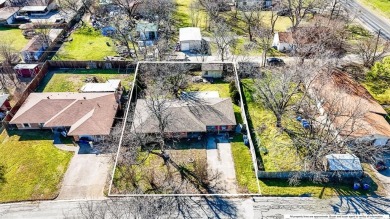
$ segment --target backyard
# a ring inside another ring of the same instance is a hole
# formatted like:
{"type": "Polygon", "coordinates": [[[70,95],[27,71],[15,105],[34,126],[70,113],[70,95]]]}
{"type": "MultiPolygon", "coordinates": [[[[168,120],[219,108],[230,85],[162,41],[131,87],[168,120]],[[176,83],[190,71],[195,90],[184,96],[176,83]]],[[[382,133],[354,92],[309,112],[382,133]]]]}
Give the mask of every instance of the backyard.
{"type": "Polygon", "coordinates": [[[126,72],[116,70],[112,69],[90,69],[92,70],[84,69],[71,69],[67,70],[63,70],[51,71],[47,73],[38,87],[36,92],[78,92],[81,87],[87,82],[84,81],[88,78],[96,77],[97,80],[102,83],[110,79],[120,79],[122,86],[124,86],[126,90],[130,90],[134,74],[130,73],[126,74],[126,72]]]}
{"type": "Polygon", "coordinates": [[[103,60],[104,57],[109,56],[113,56],[117,54],[115,50],[115,46],[112,40],[108,37],[103,36],[100,32],[95,30],[91,27],[82,27],[78,29],[70,35],[69,39],[73,40],[69,42],[65,42],[61,48],[53,58],[55,60],[103,60]]]}
{"type": "Polygon", "coordinates": [[[73,155],[71,152],[60,151],[53,146],[52,133],[49,131],[15,131],[3,132],[0,137],[0,202],[4,202],[30,200],[53,199],[58,195],[60,184],[64,174],[73,155]]]}
{"type": "Polygon", "coordinates": [[[24,37],[21,30],[17,28],[0,27],[0,42],[4,42],[9,45],[11,45],[15,52],[18,52],[23,49],[26,44],[27,44],[29,40],[24,37]]]}

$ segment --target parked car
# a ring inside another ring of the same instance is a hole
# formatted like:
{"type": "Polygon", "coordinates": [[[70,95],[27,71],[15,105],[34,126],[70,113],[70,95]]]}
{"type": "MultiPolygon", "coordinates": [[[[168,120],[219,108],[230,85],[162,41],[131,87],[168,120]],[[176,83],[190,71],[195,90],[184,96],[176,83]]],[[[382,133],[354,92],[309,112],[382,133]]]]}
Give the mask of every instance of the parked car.
{"type": "Polygon", "coordinates": [[[290,16],[292,13],[293,12],[289,9],[283,9],[277,12],[278,17],[279,16],[290,16]]]}
{"type": "Polygon", "coordinates": [[[267,60],[266,60],[268,65],[273,66],[283,65],[285,64],[283,60],[279,58],[271,57],[272,58],[267,58],[267,60]]]}

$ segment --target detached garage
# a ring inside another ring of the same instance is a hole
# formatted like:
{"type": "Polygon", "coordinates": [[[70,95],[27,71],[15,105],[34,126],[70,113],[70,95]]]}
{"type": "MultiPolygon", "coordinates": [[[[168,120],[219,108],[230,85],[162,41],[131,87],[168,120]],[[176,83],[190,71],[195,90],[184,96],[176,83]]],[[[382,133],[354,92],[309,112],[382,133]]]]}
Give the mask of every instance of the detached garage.
{"type": "Polygon", "coordinates": [[[24,77],[33,77],[38,73],[40,69],[38,64],[19,64],[15,66],[14,69],[19,76],[24,77]]]}
{"type": "Polygon", "coordinates": [[[198,51],[201,50],[202,44],[202,38],[200,30],[200,28],[192,27],[189,27],[185,28],[180,28],[179,35],[180,47],[181,51],[185,51],[196,50],[198,51]]]}

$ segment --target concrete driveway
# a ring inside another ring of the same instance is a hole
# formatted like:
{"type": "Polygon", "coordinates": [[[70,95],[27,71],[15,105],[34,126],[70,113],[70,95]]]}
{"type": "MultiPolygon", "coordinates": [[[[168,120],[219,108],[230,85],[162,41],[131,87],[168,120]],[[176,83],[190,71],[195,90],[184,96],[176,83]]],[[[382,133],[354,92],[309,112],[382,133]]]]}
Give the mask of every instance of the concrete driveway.
{"type": "Polygon", "coordinates": [[[234,163],[231,150],[231,145],[225,138],[216,136],[209,136],[207,140],[207,154],[208,172],[209,176],[214,176],[217,174],[219,175],[217,180],[213,184],[217,185],[215,193],[230,194],[237,194],[237,184],[235,172],[234,163]]]}
{"type": "Polygon", "coordinates": [[[72,159],[67,171],[64,177],[62,185],[59,196],[57,198],[58,200],[81,199],[100,199],[104,198],[103,191],[112,166],[112,156],[109,154],[103,154],[99,155],[91,154],[80,154],[76,153],[72,159]]]}

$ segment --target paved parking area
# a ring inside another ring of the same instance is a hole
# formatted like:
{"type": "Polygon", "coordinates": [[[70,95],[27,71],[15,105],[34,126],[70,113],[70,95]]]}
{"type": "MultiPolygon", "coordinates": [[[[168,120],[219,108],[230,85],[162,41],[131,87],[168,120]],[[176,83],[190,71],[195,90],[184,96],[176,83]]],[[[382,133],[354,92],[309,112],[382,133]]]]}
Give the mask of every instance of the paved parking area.
{"type": "Polygon", "coordinates": [[[58,200],[81,199],[100,199],[104,198],[103,191],[110,172],[112,165],[112,156],[109,154],[103,154],[99,155],[91,154],[80,154],[76,153],[72,159],[67,171],[64,177],[62,185],[59,196],[57,198],[58,200]]]}
{"type": "Polygon", "coordinates": [[[213,176],[218,173],[219,177],[214,184],[218,185],[216,193],[231,194],[237,194],[237,184],[235,172],[234,163],[231,150],[231,144],[227,141],[222,138],[218,138],[218,140],[216,143],[216,138],[210,136],[207,140],[207,159],[209,176],[213,176]]]}

